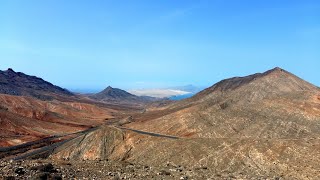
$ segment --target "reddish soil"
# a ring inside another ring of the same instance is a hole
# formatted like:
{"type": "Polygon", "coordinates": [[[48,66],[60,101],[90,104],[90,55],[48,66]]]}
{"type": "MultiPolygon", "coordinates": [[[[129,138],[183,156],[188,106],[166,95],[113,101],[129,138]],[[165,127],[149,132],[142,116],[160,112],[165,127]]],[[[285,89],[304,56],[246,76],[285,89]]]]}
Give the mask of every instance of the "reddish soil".
{"type": "Polygon", "coordinates": [[[0,105],[1,103],[0,112],[0,147],[16,145],[31,141],[37,140],[46,137],[57,134],[71,133],[87,129],[91,127],[103,124],[106,118],[113,118],[117,115],[118,111],[113,109],[93,104],[77,102],[44,101],[29,97],[6,95],[0,94],[0,105]]]}

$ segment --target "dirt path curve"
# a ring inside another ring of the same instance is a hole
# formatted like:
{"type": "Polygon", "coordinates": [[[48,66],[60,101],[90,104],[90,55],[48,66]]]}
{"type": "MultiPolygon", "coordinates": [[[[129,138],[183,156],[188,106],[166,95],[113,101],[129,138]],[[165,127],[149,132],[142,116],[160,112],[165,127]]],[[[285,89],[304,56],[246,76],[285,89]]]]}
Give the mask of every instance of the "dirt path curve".
{"type": "Polygon", "coordinates": [[[159,137],[174,139],[180,139],[180,137],[176,136],[167,135],[161,134],[150,132],[138,130],[125,127],[121,126],[113,126],[119,129],[126,130],[134,132],[141,134],[152,136],[159,137]]]}

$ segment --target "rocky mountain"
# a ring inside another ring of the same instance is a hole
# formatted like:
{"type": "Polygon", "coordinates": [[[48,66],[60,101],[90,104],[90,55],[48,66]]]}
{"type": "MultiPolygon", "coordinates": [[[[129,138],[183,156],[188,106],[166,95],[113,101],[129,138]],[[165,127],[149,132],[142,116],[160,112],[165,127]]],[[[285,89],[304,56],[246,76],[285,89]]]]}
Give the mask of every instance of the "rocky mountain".
{"type": "Polygon", "coordinates": [[[214,85],[204,90],[193,97],[171,105],[166,109],[175,112],[154,121],[147,123],[155,127],[147,127],[143,124],[135,123],[141,128],[145,129],[152,128],[152,131],[173,134],[183,135],[193,132],[197,132],[194,136],[201,137],[211,137],[215,138],[239,136],[244,137],[272,137],[293,138],[302,136],[308,134],[308,136],[319,135],[319,131],[320,127],[318,123],[320,110],[320,102],[317,98],[320,94],[319,88],[284,70],[279,68],[275,68],[264,73],[260,73],[244,77],[237,77],[221,81],[214,85]],[[261,128],[258,132],[256,128],[261,128]]]}
{"type": "Polygon", "coordinates": [[[154,101],[157,99],[155,98],[154,98],[146,96],[137,96],[120,89],[111,87],[112,86],[109,86],[100,92],[89,96],[91,98],[98,101],[106,102],[125,103],[142,103],[154,101]]]}
{"type": "Polygon", "coordinates": [[[51,99],[56,96],[73,96],[73,94],[67,90],[54,85],[40,78],[34,76],[30,76],[20,72],[16,72],[10,68],[8,70],[4,71],[0,71],[0,92],[1,94],[5,94],[21,96],[28,96],[33,97],[44,100],[48,100],[51,99]]]}
{"type": "Polygon", "coordinates": [[[110,86],[109,86],[102,91],[98,93],[93,95],[92,98],[94,98],[100,100],[118,100],[131,99],[129,100],[137,99],[138,97],[127,92],[123,90],[117,88],[113,88],[110,86]]]}
{"type": "Polygon", "coordinates": [[[50,157],[54,159],[74,159],[95,160],[102,159],[122,160],[142,164],[160,165],[169,162],[182,166],[203,167],[208,168],[211,173],[218,176],[226,173],[235,178],[254,178],[319,179],[320,157],[318,150],[320,146],[320,92],[319,88],[280,68],[276,68],[263,73],[259,73],[244,77],[237,77],[224,80],[204,90],[191,98],[171,104],[160,109],[155,109],[131,116],[131,123],[121,126],[103,126],[96,130],[82,135],[57,148],[50,157]]]}
{"type": "MultiPolygon", "coordinates": [[[[315,91],[319,90],[319,88],[305,81],[289,72],[286,71],[278,67],[270,70],[263,73],[258,73],[244,77],[236,77],[224,80],[223,80],[201,92],[197,96],[197,98],[201,98],[201,96],[205,96],[211,94],[219,92],[225,94],[232,91],[242,88],[240,93],[251,95],[256,97],[248,98],[252,100],[256,98],[262,99],[266,96],[272,96],[276,94],[280,94],[301,91],[315,91]]],[[[245,97],[239,97],[237,98],[242,99],[249,100],[245,97]]]]}

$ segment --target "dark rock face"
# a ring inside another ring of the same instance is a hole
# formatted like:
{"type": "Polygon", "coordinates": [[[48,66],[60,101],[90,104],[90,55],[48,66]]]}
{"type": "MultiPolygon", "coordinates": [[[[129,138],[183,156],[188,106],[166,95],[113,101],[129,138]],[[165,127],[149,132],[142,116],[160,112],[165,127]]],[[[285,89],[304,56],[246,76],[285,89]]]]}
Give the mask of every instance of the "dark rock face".
{"type": "Polygon", "coordinates": [[[30,76],[20,72],[16,72],[10,68],[8,70],[4,71],[0,71],[0,93],[5,94],[21,96],[27,96],[34,97],[40,99],[46,100],[51,99],[54,94],[59,95],[70,96],[74,95],[70,92],[60,87],[54,85],[40,78],[34,76],[30,76]]]}

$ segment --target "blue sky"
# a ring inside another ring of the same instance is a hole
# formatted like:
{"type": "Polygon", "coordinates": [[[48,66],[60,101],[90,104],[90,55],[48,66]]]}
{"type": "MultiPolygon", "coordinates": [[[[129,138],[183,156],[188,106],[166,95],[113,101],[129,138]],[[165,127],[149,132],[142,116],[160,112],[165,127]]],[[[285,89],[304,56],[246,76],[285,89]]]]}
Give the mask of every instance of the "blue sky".
{"type": "Polygon", "coordinates": [[[222,79],[234,76],[241,76],[263,71],[279,66],[319,86],[320,82],[320,1],[296,0],[163,0],[116,0],[112,1],[104,0],[98,1],[90,0],[27,0],[0,0],[0,69],[4,70],[10,67],[17,71],[39,76],[53,83],[66,88],[79,89],[101,89],[109,85],[126,89],[137,88],[151,88],[192,84],[200,86],[209,86],[222,79]]]}

